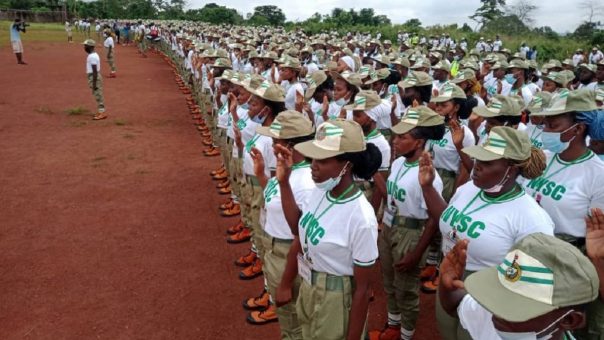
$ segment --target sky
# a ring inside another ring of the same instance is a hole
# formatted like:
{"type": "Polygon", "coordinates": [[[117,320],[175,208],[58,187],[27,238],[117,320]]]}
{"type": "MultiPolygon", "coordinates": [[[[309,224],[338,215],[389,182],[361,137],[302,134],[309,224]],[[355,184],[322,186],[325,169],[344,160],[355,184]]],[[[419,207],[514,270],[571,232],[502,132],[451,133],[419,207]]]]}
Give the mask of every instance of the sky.
{"type": "MultiPolygon", "coordinates": [[[[383,14],[388,16],[393,23],[402,23],[411,18],[418,18],[424,26],[439,24],[451,24],[456,23],[460,26],[467,22],[472,28],[476,24],[468,18],[481,5],[479,0],[380,0],[365,1],[359,0],[280,0],[275,1],[239,0],[188,0],[188,8],[200,8],[210,2],[236,9],[245,17],[246,13],[253,12],[254,7],[262,5],[276,5],[283,10],[288,20],[294,21],[306,19],[316,12],[323,14],[331,13],[332,9],[338,7],[347,9],[352,8],[358,11],[362,8],[372,7],[378,15],[383,14]]],[[[549,26],[555,31],[561,33],[572,32],[585,18],[584,11],[577,8],[578,0],[555,0],[543,1],[531,0],[539,7],[534,15],[536,27],[549,26]]],[[[604,21],[601,16],[594,21],[604,21]]],[[[514,4],[514,0],[508,0],[508,4],[514,4]]]]}

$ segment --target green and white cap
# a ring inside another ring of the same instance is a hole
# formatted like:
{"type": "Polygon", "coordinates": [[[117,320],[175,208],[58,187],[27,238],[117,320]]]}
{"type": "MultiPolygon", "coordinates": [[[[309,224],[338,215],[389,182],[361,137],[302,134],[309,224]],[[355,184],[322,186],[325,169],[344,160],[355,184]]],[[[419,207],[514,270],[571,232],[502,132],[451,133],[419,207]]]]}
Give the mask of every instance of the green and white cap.
{"type": "Polygon", "coordinates": [[[283,88],[279,85],[266,81],[261,82],[257,88],[251,89],[246,88],[254,95],[259,97],[265,100],[275,102],[285,102],[285,93],[283,88]]]}
{"type": "Polygon", "coordinates": [[[335,80],[339,78],[354,86],[361,87],[362,83],[361,77],[358,73],[354,73],[349,71],[345,71],[341,73],[335,72],[331,72],[331,77],[335,80]]]}
{"type": "Polygon", "coordinates": [[[553,94],[548,92],[541,91],[536,94],[535,95],[529,104],[527,108],[527,109],[531,114],[541,112],[545,107],[549,106],[551,98],[552,98],[553,94]]]}
{"type": "Polygon", "coordinates": [[[308,87],[305,93],[305,98],[307,101],[311,99],[314,94],[317,88],[327,80],[327,74],[322,70],[318,70],[309,75],[305,78],[306,84],[307,82],[308,87]]]}
{"type": "Polygon", "coordinates": [[[390,72],[388,68],[384,68],[374,71],[370,71],[369,74],[370,79],[365,82],[365,86],[366,85],[372,84],[379,80],[383,80],[387,78],[390,76],[390,72]]]}
{"type": "Polygon", "coordinates": [[[519,131],[510,127],[497,126],[499,127],[493,127],[482,145],[477,145],[464,148],[461,150],[472,158],[482,161],[491,161],[499,159],[507,159],[523,161],[529,158],[531,154],[531,147],[532,145],[528,136],[525,132],[519,131]]]}
{"type": "Polygon", "coordinates": [[[417,87],[432,85],[433,79],[428,73],[421,71],[411,71],[406,79],[403,80],[398,83],[398,86],[404,89],[406,88],[417,87]]]}
{"type": "Polygon", "coordinates": [[[517,58],[511,60],[508,66],[508,69],[517,68],[523,69],[527,69],[529,68],[529,64],[524,60],[517,58]]]}
{"type": "Polygon", "coordinates": [[[475,107],[473,112],[480,116],[485,118],[503,116],[520,116],[524,106],[524,102],[522,98],[518,96],[514,95],[510,96],[498,95],[494,95],[490,100],[486,106],[475,107]]]}
{"type": "Polygon", "coordinates": [[[571,91],[565,89],[555,94],[550,101],[550,105],[540,112],[532,114],[536,116],[554,116],[570,112],[587,111],[597,110],[596,99],[596,94],[594,90],[590,89],[582,89],[571,91]]]}
{"type": "Polygon", "coordinates": [[[474,80],[476,79],[475,70],[474,70],[470,68],[464,68],[464,69],[457,73],[455,77],[451,81],[452,83],[457,84],[461,83],[464,81],[470,80],[474,80]]]}
{"type": "Polygon", "coordinates": [[[596,299],[599,293],[599,280],[596,270],[590,260],[574,246],[555,237],[539,233],[535,233],[526,237],[512,247],[499,266],[481,270],[467,277],[464,283],[466,291],[486,309],[499,318],[512,322],[524,322],[561,308],[585,304],[596,299]]]}
{"type": "Polygon", "coordinates": [[[589,64],[583,63],[578,66],[580,70],[581,69],[585,69],[593,73],[595,73],[597,70],[597,66],[594,64],[589,64]]]}
{"type": "Polygon", "coordinates": [[[444,118],[429,108],[425,106],[410,107],[407,112],[400,122],[391,128],[392,132],[399,135],[404,134],[410,131],[414,128],[419,127],[428,127],[442,125],[445,123],[444,118]]]}
{"type": "Polygon", "coordinates": [[[556,72],[550,72],[546,75],[542,76],[543,79],[552,81],[563,87],[566,87],[569,82],[573,80],[575,76],[573,72],[568,70],[562,70],[564,71],[556,72]]]}
{"type": "Polygon", "coordinates": [[[450,65],[448,62],[448,61],[441,60],[433,66],[432,67],[433,70],[443,70],[447,72],[450,72],[450,65]]]}
{"type": "Polygon", "coordinates": [[[361,111],[367,111],[372,109],[381,104],[381,99],[376,91],[370,90],[363,90],[356,94],[354,102],[352,104],[344,106],[344,110],[361,111]]]}
{"type": "Polygon", "coordinates": [[[214,68],[232,68],[232,65],[230,60],[226,58],[218,58],[214,63],[212,66],[214,68]]]}
{"type": "Polygon", "coordinates": [[[445,83],[439,90],[438,96],[431,98],[430,102],[438,103],[447,101],[451,100],[455,98],[466,99],[467,97],[463,90],[458,86],[454,84],[450,83],[445,83]]]}
{"type": "Polygon", "coordinates": [[[256,132],[262,135],[279,139],[291,139],[311,135],[314,131],[313,125],[311,121],[301,113],[293,110],[287,110],[278,114],[270,126],[260,126],[256,128],[256,132]]]}
{"type": "Polygon", "coordinates": [[[84,45],[93,47],[97,44],[96,43],[94,40],[90,39],[87,39],[81,44],[84,45]]]}
{"type": "Polygon", "coordinates": [[[494,65],[490,68],[493,70],[503,69],[507,69],[509,65],[506,60],[499,60],[494,63],[494,65]]]}
{"type": "Polygon", "coordinates": [[[366,141],[361,126],[354,121],[342,119],[335,119],[322,123],[317,129],[314,140],[301,143],[296,145],[294,148],[304,156],[313,159],[324,159],[337,156],[345,153],[354,152],[360,152],[366,150],[366,141]]]}
{"type": "Polygon", "coordinates": [[[230,69],[225,69],[221,76],[217,78],[221,80],[231,81],[231,78],[234,76],[232,75],[237,73],[235,72],[230,69]]]}
{"type": "Polygon", "coordinates": [[[290,68],[295,70],[299,70],[301,69],[301,65],[299,60],[296,58],[286,56],[280,64],[280,67],[283,68],[290,68]]]}

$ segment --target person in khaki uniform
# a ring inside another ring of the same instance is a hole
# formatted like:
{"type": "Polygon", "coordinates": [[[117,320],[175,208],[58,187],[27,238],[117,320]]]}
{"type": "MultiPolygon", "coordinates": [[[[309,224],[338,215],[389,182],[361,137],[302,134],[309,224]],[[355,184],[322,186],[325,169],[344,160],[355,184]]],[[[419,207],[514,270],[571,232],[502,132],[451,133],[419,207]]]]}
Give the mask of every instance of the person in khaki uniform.
{"type": "MultiPolygon", "coordinates": [[[[387,181],[386,208],[383,219],[383,228],[378,241],[383,278],[384,289],[387,295],[388,317],[388,326],[380,335],[379,340],[412,339],[419,313],[420,266],[423,255],[437,232],[437,221],[428,217],[427,207],[418,181],[419,169],[419,159],[426,148],[427,141],[442,139],[445,133],[445,119],[424,105],[409,109],[404,119],[391,128],[394,135],[392,142],[397,155],[402,155],[394,161],[387,181]]],[[[443,182],[437,174],[434,185],[437,192],[443,192],[443,182]]]]}
{"type": "Polygon", "coordinates": [[[109,78],[116,78],[115,53],[115,43],[110,29],[105,29],[103,33],[103,34],[105,38],[104,42],[104,46],[107,51],[107,61],[111,69],[111,74],[110,72],[109,78]]]}
{"type": "Polygon", "coordinates": [[[277,292],[277,306],[292,301],[294,281],[298,273],[302,280],[296,305],[296,310],[301,327],[303,339],[364,339],[364,327],[367,316],[370,292],[370,284],[374,264],[378,257],[377,240],[377,221],[372,207],[360,190],[354,184],[353,175],[369,180],[381,165],[381,154],[375,145],[366,143],[362,129],[357,122],[340,119],[323,122],[318,128],[314,140],[298,144],[293,148],[307,158],[312,159],[311,174],[316,186],[309,195],[308,203],[300,209],[294,196],[289,180],[293,163],[292,152],[282,146],[276,145],[277,161],[276,175],[281,193],[282,207],[292,233],[297,236],[290,250],[284,275],[277,292]]]}
{"type": "MultiPolygon", "coordinates": [[[[302,339],[302,331],[298,321],[294,303],[290,303],[277,308],[274,303],[277,289],[286,267],[287,255],[295,237],[288,226],[282,207],[278,181],[276,177],[267,178],[264,173],[264,155],[253,147],[252,154],[256,176],[263,189],[264,203],[260,218],[262,230],[257,231],[263,234],[264,262],[264,275],[268,286],[269,300],[262,305],[262,301],[253,301],[253,305],[261,308],[266,306],[265,310],[252,311],[248,317],[248,322],[255,324],[264,324],[278,319],[280,326],[282,339],[302,339]]],[[[292,159],[294,163],[289,181],[299,208],[307,204],[309,194],[315,187],[311,174],[310,163],[297,151],[293,149],[295,145],[313,139],[314,129],[311,121],[299,112],[290,110],[279,113],[270,126],[257,127],[258,134],[273,138],[274,145],[280,145],[292,152],[292,159]]],[[[297,299],[301,279],[297,278],[294,280],[293,299],[297,299]]]]}
{"type": "Polygon", "coordinates": [[[83,42],[84,49],[88,55],[86,65],[86,71],[88,80],[88,84],[97,103],[97,113],[94,115],[93,120],[101,120],[107,118],[105,111],[102,82],[102,78],[99,76],[100,72],[100,60],[99,56],[95,51],[95,41],[91,39],[88,39],[83,42]]]}

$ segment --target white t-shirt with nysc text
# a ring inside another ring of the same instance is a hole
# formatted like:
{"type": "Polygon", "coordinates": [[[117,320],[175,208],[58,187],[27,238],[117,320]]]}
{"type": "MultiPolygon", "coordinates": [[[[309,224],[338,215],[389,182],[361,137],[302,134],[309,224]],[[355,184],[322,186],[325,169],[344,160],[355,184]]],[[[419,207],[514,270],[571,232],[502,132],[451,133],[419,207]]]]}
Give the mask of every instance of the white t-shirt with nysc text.
{"type": "MultiPolygon", "coordinates": [[[[248,115],[248,110],[238,105],[236,110],[238,115],[239,119],[236,124],[241,133],[242,138],[242,142],[245,146],[246,141],[252,136],[246,133],[245,135],[249,138],[247,140],[245,139],[243,131],[247,128],[248,122],[252,123],[248,115]]],[[[235,123],[231,113],[229,111],[229,126],[227,129],[227,136],[231,138],[235,139],[234,127],[235,123]]],[[[232,157],[239,158],[238,149],[235,142],[234,144],[232,157]]],[[[255,134],[255,126],[253,132],[255,134]]]]}
{"type": "MultiPolygon", "coordinates": [[[[287,222],[283,211],[279,185],[276,177],[271,177],[264,190],[264,206],[265,222],[264,229],[266,233],[275,238],[290,240],[294,238],[287,222]]],[[[310,163],[306,162],[302,162],[293,166],[289,181],[297,206],[301,210],[308,205],[310,193],[317,187],[311,177],[310,163]]]]}
{"type": "Polygon", "coordinates": [[[357,191],[353,196],[338,201],[327,192],[316,187],[310,194],[308,205],[303,208],[298,226],[301,244],[309,259],[313,270],[338,276],[353,276],[355,266],[370,266],[374,264],[378,257],[377,241],[378,225],[374,210],[361,191],[357,191]]]}
{"type": "Polygon", "coordinates": [[[100,59],[99,55],[95,52],[91,52],[93,53],[88,54],[86,64],[86,73],[88,74],[92,74],[93,70],[92,66],[95,65],[96,67],[97,72],[101,71],[100,59]]]}
{"type": "MultiPolygon", "coordinates": [[[[446,132],[443,138],[439,140],[430,140],[427,146],[428,151],[431,151],[433,156],[433,164],[436,169],[442,169],[459,173],[461,158],[452,140],[452,136],[450,128],[446,127],[446,132]]],[[[465,125],[461,125],[464,131],[464,138],[462,144],[464,148],[475,145],[475,138],[470,128],[465,125]]]]}
{"type": "MultiPolygon", "coordinates": [[[[419,219],[428,219],[427,207],[418,178],[419,174],[419,162],[407,163],[405,157],[399,157],[393,162],[390,174],[387,180],[387,205],[390,210],[396,209],[397,216],[401,216],[419,219]]],[[[438,193],[442,193],[443,187],[443,183],[438,173],[435,173],[435,177],[433,185],[438,193]]]]}
{"type": "Polygon", "coordinates": [[[256,133],[251,139],[244,143],[243,154],[243,171],[246,176],[255,176],[253,160],[250,153],[252,148],[258,149],[264,158],[264,172],[266,176],[270,178],[271,174],[270,172],[276,170],[276,158],[273,151],[273,138],[256,133]]]}
{"type": "Polygon", "coordinates": [[[474,271],[498,265],[512,246],[528,235],[539,232],[549,235],[553,235],[554,223],[547,213],[537,204],[535,200],[522,189],[506,199],[498,198],[490,198],[471,181],[458,188],[452,199],[440,218],[440,230],[443,236],[442,250],[445,255],[452,249],[456,242],[462,239],[469,240],[466,269],[470,271],[474,271]]]}
{"type": "Polygon", "coordinates": [[[565,234],[577,237],[586,237],[586,228],[584,219],[588,214],[591,208],[596,208],[604,209],[604,163],[589,149],[588,152],[573,162],[565,162],[556,154],[546,151],[547,166],[542,176],[532,180],[525,180],[524,185],[527,193],[535,199],[543,209],[548,212],[554,222],[556,234],[565,234]]]}
{"type": "Polygon", "coordinates": [[[223,104],[222,107],[218,108],[217,113],[217,126],[218,128],[227,129],[229,125],[229,121],[230,117],[229,108],[228,96],[224,94],[220,94],[220,100],[223,104]]]}

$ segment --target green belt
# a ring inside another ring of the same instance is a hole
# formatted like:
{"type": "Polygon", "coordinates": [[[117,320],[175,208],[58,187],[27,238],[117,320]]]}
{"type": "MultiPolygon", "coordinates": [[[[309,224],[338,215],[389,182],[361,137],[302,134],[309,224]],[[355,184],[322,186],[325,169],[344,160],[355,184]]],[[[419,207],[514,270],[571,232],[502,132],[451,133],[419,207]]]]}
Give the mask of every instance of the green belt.
{"type": "Polygon", "coordinates": [[[344,291],[344,280],[351,279],[353,277],[345,276],[338,276],[330,274],[319,272],[312,270],[311,275],[311,283],[313,286],[317,284],[321,277],[325,277],[325,290],[330,291],[344,291]]]}
{"type": "Polygon", "coordinates": [[[567,242],[571,244],[577,248],[584,253],[586,253],[586,249],[585,247],[586,241],[585,237],[577,237],[566,234],[555,234],[555,237],[559,239],[567,242]]]}
{"type": "Polygon", "coordinates": [[[444,177],[452,178],[456,178],[457,176],[456,172],[454,171],[443,169],[436,169],[441,178],[444,177]]]}
{"type": "Polygon", "coordinates": [[[426,220],[422,220],[403,216],[395,216],[392,223],[392,227],[402,227],[410,229],[415,229],[413,230],[421,229],[424,227],[426,220]]]}
{"type": "Polygon", "coordinates": [[[258,178],[256,176],[252,176],[246,175],[246,180],[247,178],[248,183],[254,186],[260,186],[260,184],[258,178]]]}

